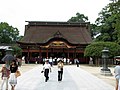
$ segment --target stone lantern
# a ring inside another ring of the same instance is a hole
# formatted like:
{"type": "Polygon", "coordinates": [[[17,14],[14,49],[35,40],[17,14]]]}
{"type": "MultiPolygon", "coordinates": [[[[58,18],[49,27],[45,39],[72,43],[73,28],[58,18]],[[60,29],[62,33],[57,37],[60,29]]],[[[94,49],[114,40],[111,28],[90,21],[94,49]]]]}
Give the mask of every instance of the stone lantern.
{"type": "Polygon", "coordinates": [[[101,70],[101,74],[104,75],[111,76],[112,74],[110,70],[109,68],[108,70],[108,61],[109,55],[109,51],[105,46],[104,49],[102,51],[102,56],[103,64],[102,62],[103,66],[102,64],[103,68],[101,70]]]}

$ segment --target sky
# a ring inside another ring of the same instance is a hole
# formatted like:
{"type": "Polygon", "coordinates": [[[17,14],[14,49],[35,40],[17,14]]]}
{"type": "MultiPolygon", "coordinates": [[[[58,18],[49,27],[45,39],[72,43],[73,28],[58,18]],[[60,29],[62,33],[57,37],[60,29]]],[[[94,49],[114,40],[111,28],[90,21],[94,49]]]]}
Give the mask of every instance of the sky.
{"type": "Polygon", "coordinates": [[[24,35],[25,27],[25,25],[28,23],[24,21],[68,21],[71,17],[76,16],[76,13],[79,12],[81,14],[85,14],[83,15],[88,16],[89,21],[93,24],[98,17],[98,13],[106,6],[110,3],[110,0],[1,0],[0,3],[0,22],[6,22],[11,26],[18,28],[20,35],[24,35]]]}

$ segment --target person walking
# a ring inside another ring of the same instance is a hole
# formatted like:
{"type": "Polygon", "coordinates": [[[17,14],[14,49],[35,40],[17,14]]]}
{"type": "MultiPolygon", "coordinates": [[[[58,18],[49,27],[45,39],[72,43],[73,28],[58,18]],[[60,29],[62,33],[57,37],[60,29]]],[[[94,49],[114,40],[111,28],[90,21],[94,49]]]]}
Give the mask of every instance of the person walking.
{"type": "Polygon", "coordinates": [[[5,64],[3,64],[2,67],[1,71],[0,71],[2,74],[1,78],[2,80],[1,86],[1,90],[3,90],[3,86],[6,82],[6,87],[5,85],[6,90],[8,90],[8,81],[10,73],[9,68],[8,70],[5,64]]]}
{"type": "Polygon", "coordinates": [[[114,68],[115,78],[116,78],[116,87],[115,87],[115,90],[120,90],[120,87],[117,86],[119,85],[119,80],[120,80],[120,61],[118,61],[118,63],[117,63],[119,65],[115,66],[115,68],[114,68]],[[119,88],[119,89],[118,89],[119,88]]]}
{"type": "Polygon", "coordinates": [[[45,78],[45,82],[47,82],[49,79],[49,72],[51,72],[51,65],[49,64],[49,60],[46,60],[44,65],[43,68],[45,78]]]}
{"type": "Polygon", "coordinates": [[[75,58],[74,61],[76,64],[78,68],[79,66],[79,62],[78,58],[75,58]]]}
{"type": "Polygon", "coordinates": [[[53,61],[52,57],[49,58],[49,62],[52,68],[53,65],[53,61]]]}
{"type": "Polygon", "coordinates": [[[18,71],[18,66],[15,60],[14,59],[11,63],[10,68],[10,73],[11,71],[10,75],[9,82],[11,86],[11,90],[15,90],[15,87],[17,83],[17,78],[15,73],[18,71]]]}
{"type": "Polygon", "coordinates": [[[63,65],[64,65],[62,60],[59,60],[58,65],[58,81],[62,81],[63,69],[63,65]]]}

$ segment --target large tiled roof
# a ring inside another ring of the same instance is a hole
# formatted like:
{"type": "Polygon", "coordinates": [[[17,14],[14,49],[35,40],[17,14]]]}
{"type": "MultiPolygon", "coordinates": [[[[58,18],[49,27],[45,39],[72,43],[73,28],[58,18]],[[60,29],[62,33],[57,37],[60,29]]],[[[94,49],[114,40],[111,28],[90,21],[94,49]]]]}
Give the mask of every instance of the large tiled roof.
{"type": "Polygon", "coordinates": [[[90,44],[92,40],[90,33],[89,27],[89,23],[77,23],[61,22],[48,22],[32,21],[26,21],[28,22],[28,26],[27,24],[25,28],[25,33],[23,38],[20,42],[19,40],[19,43],[31,43],[29,44],[36,43],[40,43],[38,44],[47,43],[50,39],[57,38],[62,38],[68,41],[69,43],[74,44],[90,44]]]}

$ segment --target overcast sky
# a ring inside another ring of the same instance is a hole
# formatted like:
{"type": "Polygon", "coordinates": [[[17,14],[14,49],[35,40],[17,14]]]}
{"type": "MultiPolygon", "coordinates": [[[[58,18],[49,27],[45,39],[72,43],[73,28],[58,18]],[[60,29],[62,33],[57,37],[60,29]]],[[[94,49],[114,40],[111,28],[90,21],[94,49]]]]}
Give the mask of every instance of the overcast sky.
{"type": "Polygon", "coordinates": [[[88,16],[90,22],[93,23],[95,23],[94,22],[98,16],[98,14],[102,9],[103,8],[111,1],[107,0],[1,0],[0,3],[0,22],[6,22],[14,27],[18,28],[19,32],[20,30],[20,35],[24,35],[24,28],[27,23],[24,21],[66,21],[72,17],[72,16],[76,16],[77,11],[78,12],[85,15],[86,16],[88,16]]]}

